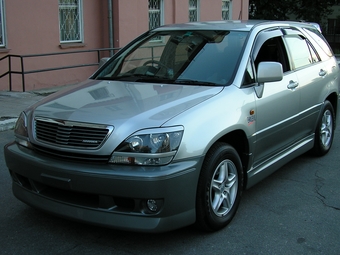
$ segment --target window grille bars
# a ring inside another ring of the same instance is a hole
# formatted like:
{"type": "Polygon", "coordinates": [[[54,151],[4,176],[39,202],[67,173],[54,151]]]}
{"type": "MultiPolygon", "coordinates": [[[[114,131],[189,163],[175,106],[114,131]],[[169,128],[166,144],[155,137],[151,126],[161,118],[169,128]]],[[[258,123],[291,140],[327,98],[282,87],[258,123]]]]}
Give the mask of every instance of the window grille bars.
{"type": "Polygon", "coordinates": [[[81,5],[80,0],[59,0],[59,9],[60,41],[63,42],[81,42],[82,40],[81,26],[80,3],[81,5]]]}
{"type": "Polygon", "coordinates": [[[149,0],[149,28],[150,30],[158,27],[162,25],[162,4],[161,0],[149,0]]]}
{"type": "Polygon", "coordinates": [[[189,22],[193,22],[198,21],[198,0],[189,0],[189,22]]]}
{"type": "Polygon", "coordinates": [[[222,0],[222,20],[229,20],[230,18],[230,0],[222,0]]]}

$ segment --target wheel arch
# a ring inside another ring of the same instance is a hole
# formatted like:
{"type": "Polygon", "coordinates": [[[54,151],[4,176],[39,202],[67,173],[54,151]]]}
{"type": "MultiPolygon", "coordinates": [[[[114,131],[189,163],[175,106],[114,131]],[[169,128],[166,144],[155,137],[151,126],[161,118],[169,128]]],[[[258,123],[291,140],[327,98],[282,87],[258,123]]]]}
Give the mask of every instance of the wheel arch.
{"type": "Polygon", "coordinates": [[[243,181],[243,187],[245,188],[247,185],[247,171],[250,159],[249,155],[250,155],[249,151],[250,151],[249,147],[249,143],[246,135],[244,131],[242,130],[235,130],[226,134],[219,139],[215,142],[223,142],[228,144],[232,146],[237,152],[241,160],[243,171],[244,176],[243,181]]]}
{"type": "Polygon", "coordinates": [[[337,93],[334,92],[329,95],[328,96],[325,100],[329,101],[332,104],[335,116],[335,122],[336,122],[338,114],[338,97],[337,93]]]}

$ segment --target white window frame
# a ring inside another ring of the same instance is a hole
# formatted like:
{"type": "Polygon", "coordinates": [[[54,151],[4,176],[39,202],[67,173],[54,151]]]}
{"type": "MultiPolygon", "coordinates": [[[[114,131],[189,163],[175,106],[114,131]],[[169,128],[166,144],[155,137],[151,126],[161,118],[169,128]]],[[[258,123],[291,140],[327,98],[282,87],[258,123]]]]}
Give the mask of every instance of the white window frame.
{"type": "Polygon", "coordinates": [[[189,22],[193,22],[201,20],[200,19],[200,0],[188,0],[189,8],[188,16],[189,22]],[[196,19],[192,19],[191,17],[192,17],[191,13],[194,12],[196,17],[196,19]],[[191,4],[192,3],[194,4],[191,4]]]}
{"type": "Polygon", "coordinates": [[[222,0],[222,20],[229,20],[231,19],[232,9],[232,1],[230,0],[222,0]]]}
{"type": "Polygon", "coordinates": [[[0,25],[0,47],[2,48],[6,47],[6,32],[5,27],[6,29],[5,22],[5,11],[4,4],[3,0],[0,0],[0,16],[1,14],[0,20],[1,24],[0,25]]]}
{"type": "Polygon", "coordinates": [[[150,30],[160,26],[164,25],[164,0],[148,0],[149,8],[148,12],[149,14],[149,28],[150,30]],[[151,22],[150,16],[156,14],[159,13],[159,26],[156,26],[153,24],[151,22]],[[150,9],[150,1],[154,2],[157,1],[159,2],[159,9],[150,9]]]}
{"type": "MultiPolygon", "coordinates": [[[[60,1],[64,1],[63,0],[59,0],[59,26],[60,39],[60,43],[82,43],[83,41],[83,7],[82,0],[77,0],[77,4],[78,16],[77,24],[72,24],[78,28],[75,29],[79,32],[76,33],[78,34],[77,37],[79,38],[74,38],[74,37],[69,39],[65,38],[64,37],[62,34],[63,33],[62,28],[63,24],[61,24],[62,21],[60,17],[62,8],[63,9],[70,8],[70,6],[63,6],[60,2],[60,1]]],[[[72,1],[74,0],[69,0],[72,1]]]]}

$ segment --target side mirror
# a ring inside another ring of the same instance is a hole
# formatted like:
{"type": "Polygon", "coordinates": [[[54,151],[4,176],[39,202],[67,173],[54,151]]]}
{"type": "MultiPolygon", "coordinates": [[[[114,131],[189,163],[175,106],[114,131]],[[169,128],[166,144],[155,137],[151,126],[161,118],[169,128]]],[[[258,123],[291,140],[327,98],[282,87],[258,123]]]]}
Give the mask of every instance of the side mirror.
{"type": "Polygon", "coordinates": [[[279,81],[283,79],[283,71],[282,64],[278,62],[260,62],[258,66],[257,77],[257,82],[260,84],[262,84],[266,82],[272,82],[279,81]]]}
{"type": "Polygon", "coordinates": [[[260,62],[258,66],[257,74],[257,78],[258,86],[254,87],[257,97],[260,98],[263,96],[264,87],[264,83],[267,82],[272,82],[281,81],[283,78],[283,71],[282,64],[278,62],[260,62]]]}

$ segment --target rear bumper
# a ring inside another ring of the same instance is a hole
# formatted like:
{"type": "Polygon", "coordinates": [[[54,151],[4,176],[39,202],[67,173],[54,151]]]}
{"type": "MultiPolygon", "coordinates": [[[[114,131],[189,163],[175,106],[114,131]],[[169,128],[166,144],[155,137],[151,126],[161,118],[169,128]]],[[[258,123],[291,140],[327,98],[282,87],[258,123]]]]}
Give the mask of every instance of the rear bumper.
{"type": "Polygon", "coordinates": [[[196,160],[174,163],[167,166],[157,167],[139,167],[117,166],[106,164],[87,164],[71,162],[63,162],[57,159],[43,156],[31,150],[13,143],[5,146],[5,159],[13,181],[13,194],[20,200],[34,207],[64,217],[112,228],[143,232],[163,232],[189,225],[195,222],[195,205],[197,184],[201,160],[196,160]],[[148,210],[147,200],[156,201],[158,208],[154,211],[148,210]]]}

